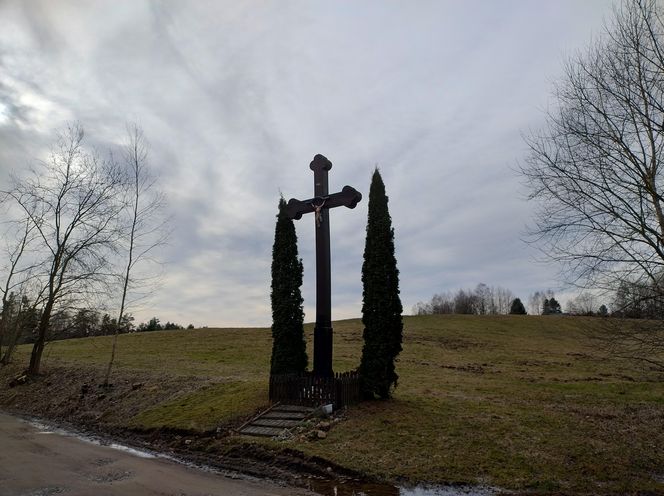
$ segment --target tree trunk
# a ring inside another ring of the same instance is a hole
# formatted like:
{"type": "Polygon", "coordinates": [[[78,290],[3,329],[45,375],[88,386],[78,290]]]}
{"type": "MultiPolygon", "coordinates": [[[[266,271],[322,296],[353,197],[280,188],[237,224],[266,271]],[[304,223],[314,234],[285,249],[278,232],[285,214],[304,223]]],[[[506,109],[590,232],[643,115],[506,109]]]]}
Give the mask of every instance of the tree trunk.
{"type": "Polygon", "coordinates": [[[48,301],[43,312],[38,329],[38,335],[32,349],[29,367],[27,373],[33,376],[39,375],[42,354],[45,346],[46,338],[50,322],[50,318],[53,306],[52,301],[48,301]]]}

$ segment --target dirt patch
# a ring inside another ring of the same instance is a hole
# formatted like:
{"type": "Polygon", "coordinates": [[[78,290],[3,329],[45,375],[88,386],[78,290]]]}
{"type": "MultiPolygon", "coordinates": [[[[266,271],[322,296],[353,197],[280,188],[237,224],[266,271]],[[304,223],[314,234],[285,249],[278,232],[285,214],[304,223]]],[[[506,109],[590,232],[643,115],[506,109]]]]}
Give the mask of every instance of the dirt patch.
{"type": "Polygon", "coordinates": [[[441,368],[471,373],[476,374],[484,374],[488,370],[490,366],[485,363],[483,364],[468,364],[459,366],[445,365],[440,365],[441,368]]]}
{"type": "Polygon", "coordinates": [[[435,335],[426,337],[426,339],[415,339],[413,344],[418,344],[429,347],[433,345],[450,351],[457,351],[475,348],[481,348],[486,346],[486,344],[481,342],[475,341],[468,339],[457,338],[436,334],[435,335]]]}
{"type": "Polygon", "coordinates": [[[119,425],[143,410],[182,393],[202,387],[206,381],[198,378],[168,377],[157,377],[141,372],[113,376],[112,384],[103,387],[103,377],[97,369],[78,366],[49,366],[41,376],[29,379],[26,383],[11,387],[7,386],[16,378],[22,375],[20,367],[12,365],[0,368],[0,406],[7,410],[39,416],[50,419],[86,425],[90,424],[119,425]]]}

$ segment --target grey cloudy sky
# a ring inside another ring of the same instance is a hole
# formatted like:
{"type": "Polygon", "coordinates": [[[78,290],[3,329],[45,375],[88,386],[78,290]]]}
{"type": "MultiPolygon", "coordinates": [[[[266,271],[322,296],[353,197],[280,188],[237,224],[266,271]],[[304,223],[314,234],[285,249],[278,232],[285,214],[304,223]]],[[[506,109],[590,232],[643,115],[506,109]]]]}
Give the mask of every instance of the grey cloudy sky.
{"type": "MultiPolygon", "coordinates": [[[[96,143],[121,142],[127,120],[139,122],[151,144],[151,161],[169,198],[173,235],[162,255],[166,262],[162,287],[147,307],[131,309],[140,321],[152,317],[199,325],[270,325],[269,274],[276,206],[279,196],[304,198],[312,196],[313,176],[307,165],[317,152],[325,155],[335,164],[330,172],[330,191],[336,191],[348,183],[366,195],[356,210],[332,210],[333,318],[359,317],[361,305],[361,271],[369,180],[376,164],[380,167],[390,200],[405,309],[435,293],[483,283],[507,287],[523,299],[536,290],[558,287],[555,268],[533,262],[538,253],[520,240],[530,211],[514,169],[527,152],[521,134],[540,126],[565,57],[586,46],[612,12],[610,0],[400,1],[63,1],[0,1],[0,181],[6,181],[9,170],[23,167],[40,154],[66,120],[79,120],[96,143]]],[[[305,270],[304,296],[307,320],[314,320],[314,219],[309,215],[296,223],[305,270]]]]}

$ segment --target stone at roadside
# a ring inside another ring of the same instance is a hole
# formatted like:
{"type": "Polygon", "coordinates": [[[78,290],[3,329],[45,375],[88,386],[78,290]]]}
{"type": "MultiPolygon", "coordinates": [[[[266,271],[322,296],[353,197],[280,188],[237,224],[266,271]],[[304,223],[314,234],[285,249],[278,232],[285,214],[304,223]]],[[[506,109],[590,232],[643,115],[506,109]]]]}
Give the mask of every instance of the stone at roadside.
{"type": "Polygon", "coordinates": [[[327,437],[327,433],[326,432],[322,430],[318,430],[316,433],[317,438],[320,439],[324,439],[327,437]]]}

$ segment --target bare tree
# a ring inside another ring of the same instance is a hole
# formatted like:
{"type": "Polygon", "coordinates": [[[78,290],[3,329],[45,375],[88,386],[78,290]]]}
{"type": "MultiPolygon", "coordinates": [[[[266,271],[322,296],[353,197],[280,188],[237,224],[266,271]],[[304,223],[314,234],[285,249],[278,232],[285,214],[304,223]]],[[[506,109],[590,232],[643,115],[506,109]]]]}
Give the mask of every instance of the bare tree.
{"type": "Polygon", "coordinates": [[[128,126],[128,139],[124,151],[124,163],[127,175],[126,182],[128,200],[126,201],[127,211],[125,233],[122,239],[126,253],[126,262],[121,279],[122,288],[118,316],[113,337],[111,353],[105,376],[104,384],[108,385],[113,365],[116,355],[118,334],[122,326],[128,324],[125,315],[128,293],[135,281],[133,272],[137,265],[150,260],[150,256],[154,249],[165,241],[167,234],[164,228],[165,222],[161,216],[164,204],[163,194],[156,188],[154,176],[150,172],[148,165],[148,145],[143,132],[135,123],[128,126]]]}
{"type": "Polygon", "coordinates": [[[661,321],[647,320],[636,320],[616,318],[602,319],[602,325],[600,331],[591,334],[600,351],[611,356],[643,364],[652,369],[664,372],[664,336],[661,321]]]}
{"type": "Polygon", "coordinates": [[[454,311],[454,303],[453,296],[449,293],[444,293],[442,294],[436,294],[432,297],[431,304],[431,313],[436,314],[452,314],[454,311]]]}
{"type": "Polygon", "coordinates": [[[624,3],[603,37],[585,53],[567,62],[565,79],[556,87],[557,109],[548,113],[548,128],[528,139],[531,153],[522,171],[528,182],[531,197],[539,206],[532,232],[543,244],[545,251],[568,269],[567,274],[581,283],[613,287],[615,281],[648,278],[654,282],[664,267],[664,205],[662,195],[662,162],[664,147],[664,26],[655,0],[631,0],[624,3]]]}
{"type": "Polygon", "coordinates": [[[498,286],[488,286],[483,283],[479,283],[475,290],[477,305],[476,313],[481,315],[485,314],[494,315],[505,315],[509,313],[511,303],[513,299],[513,294],[509,289],[498,286]]]}
{"type": "Polygon", "coordinates": [[[434,314],[433,309],[429,302],[418,301],[412,308],[412,315],[429,315],[434,314]]]}
{"type": "Polygon", "coordinates": [[[529,296],[529,313],[532,315],[538,315],[542,314],[544,306],[544,301],[554,297],[554,292],[550,289],[544,291],[536,291],[529,296]]]}
{"type": "Polygon", "coordinates": [[[622,283],[615,292],[612,306],[614,316],[636,319],[649,319],[660,320],[664,319],[664,300],[658,287],[649,284],[635,283],[622,283]]]}
{"type": "MultiPolygon", "coordinates": [[[[8,262],[3,286],[0,288],[2,309],[0,313],[0,364],[6,365],[10,360],[20,334],[23,329],[22,324],[26,313],[34,311],[40,300],[38,294],[31,306],[25,292],[27,286],[32,279],[33,273],[37,266],[34,260],[26,262],[29,257],[24,257],[25,252],[30,250],[30,244],[34,241],[35,227],[29,218],[18,223],[17,236],[14,243],[8,249],[7,258],[8,262]]],[[[11,238],[11,233],[5,233],[5,238],[11,238]]],[[[16,223],[12,223],[15,228],[16,223]]]]}
{"type": "Polygon", "coordinates": [[[467,290],[459,289],[454,297],[454,313],[459,314],[469,314],[471,315],[476,313],[478,307],[476,294],[471,290],[467,290]]]}
{"type": "Polygon", "coordinates": [[[548,113],[546,129],[527,138],[531,153],[521,170],[527,181],[531,199],[539,206],[531,233],[550,257],[561,265],[566,279],[582,287],[591,287],[613,291],[622,283],[646,283],[656,288],[661,298],[664,263],[664,209],[662,161],[664,156],[664,21],[661,8],[656,0],[626,0],[616,9],[613,21],[607,25],[602,36],[585,52],[570,59],[566,65],[564,78],[555,88],[556,108],[548,113]]]}
{"type": "Polygon", "coordinates": [[[79,124],[71,124],[59,135],[47,161],[39,162],[26,178],[14,177],[13,186],[6,194],[14,201],[36,232],[39,240],[38,257],[42,257],[44,272],[41,276],[43,292],[43,305],[28,369],[29,375],[39,374],[42,355],[47,338],[51,318],[58,305],[64,301],[83,297],[107,278],[110,263],[109,256],[115,248],[120,231],[116,223],[122,205],[118,201],[121,176],[112,162],[100,159],[96,154],[87,152],[83,146],[84,132],[79,124]]]}
{"type": "Polygon", "coordinates": [[[483,283],[479,283],[476,287],[474,293],[475,309],[475,313],[479,315],[484,315],[491,314],[496,312],[492,312],[493,294],[492,288],[483,283]]]}
{"type": "Polygon", "coordinates": [[[511,290],[499,286],[494,289],[494,305],[498,314],[505,315],[510,313],[512,301],[514,300],[514,295],[511,290]]]}
{"type": "Polygon", "coordinates": [[[597,312],[599,307],[596,296],[590,292],[585,291],[580,293],[568,302],[567,307],[567,313],[575,315],[583,315],[590,316],[597,312]]]}

